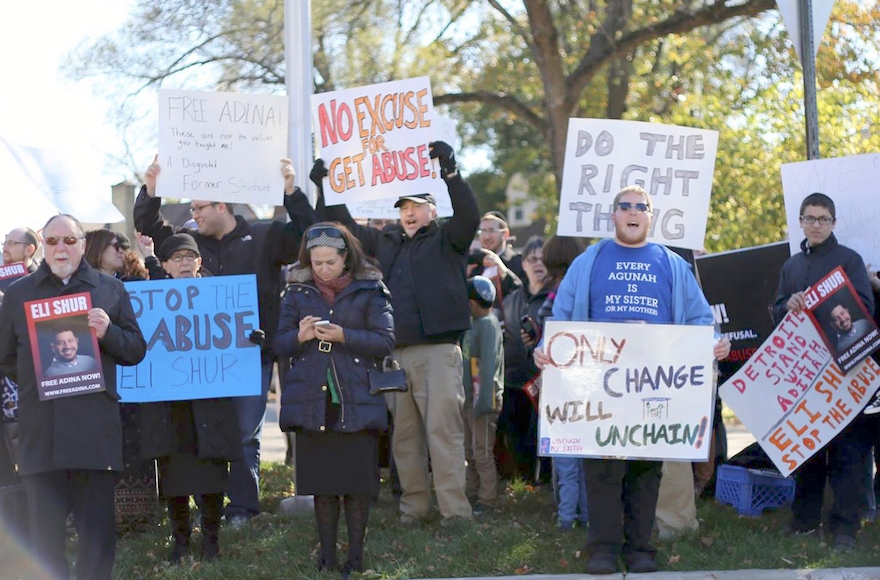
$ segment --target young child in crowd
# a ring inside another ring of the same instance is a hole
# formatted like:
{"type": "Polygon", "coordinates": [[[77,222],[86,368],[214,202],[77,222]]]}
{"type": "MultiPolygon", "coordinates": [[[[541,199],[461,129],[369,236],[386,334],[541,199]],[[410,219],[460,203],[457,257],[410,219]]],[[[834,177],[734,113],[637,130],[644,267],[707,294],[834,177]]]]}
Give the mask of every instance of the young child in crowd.
{"type": "Polygon", "coordinates": [[[493,283],[483,276],[476,276],[468,280],[469,302],[472,316],[471,327],[465,334],[462,343],[463,359],[463,382],[466,400],[463,415],[465,426],[465,447],[467,466],[466,476],[468,497],[476,496],[473,511],[477,515],[493,507],[497,494],[497,470],[494,455],[494,446],[503,393],[504,357],[500,322],[492,309],[496,293],[493,283]]]}

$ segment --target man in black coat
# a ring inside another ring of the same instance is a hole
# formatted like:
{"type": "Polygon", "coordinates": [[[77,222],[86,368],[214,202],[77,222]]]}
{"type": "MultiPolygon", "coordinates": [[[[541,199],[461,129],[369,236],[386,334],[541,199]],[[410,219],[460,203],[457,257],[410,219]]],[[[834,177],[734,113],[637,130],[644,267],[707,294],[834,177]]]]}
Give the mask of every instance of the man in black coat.
{"type": "Polygon", "coordinates": [[[234,214],[232,204],[202,200],[191,200],[190,211],[199,229],[190,230],[176,228],[165,222],[160,212],[161,199],[156,193],[156,178],[160,170],[157,157],[145,173],[145,183],[137,197],[134,209],[135,229],[153,238],[156,247],[160,247],[167,238],[180,231],[190,234],[198,245],[203,267],[213,276],[255,274],[259,299],[260,328],[265,332],[262,353],[261,395],[235,398],[242,437],[243,460],[231,463],[227,492],[230,502],[226,508],[226,519],[237,528],[259,513],[259,465],[261,436],[274,357],[271,347],[279,316],[282,285],[281,267],[296,261],[302,235],[309,226],[315,222],[314,212],[303,192],[294,186],[295,173],[289,159],[281,160],[281,170],[285,180],[285,193],[283,202],[291,221],[286,224],[278,221],[250,224],[241,216],[234,214]]]}
{"type": "MultiPolygon", "coordinates": [[[[830,514],[828,530],[834,539],[834,549],[838,551],[850,551],[855,548],[855,536],[861,526],[861,512],[867,494],[865,473],[872,441],[873,418],[859,415],[827,445],[798,468],[795,475],[797,485],[792,510],[794,514],[788,529],[793,533],[809,533],[817,529],[821,522],[825,484],[827,478],[835,494],[830,514]]],[[[776,300],[772,311],[775,324],[780,323],[788,311],[801,312],[806,308],[805,291],[838,266],[842,266],[853,286],[869,313],[874,314],[874,303],[871,285],[864,262],[856,252],[838,243],[833,231],[836,221],[835,203],[823,193],[812,193],[803,200],[800,207],[800,223],[806,238],[801,242],[801,252],[794,255],[785,262],[781,271],[776,300]]]]}
{"type": "MultiPolygon", "coordinates": [[[[400,502],[402,524],[424,520],[429,514],[431,503],[428,458],[440,512],[444,518],[471,516],[472,509],[465,495],[464,429],[461,412],[464,401],[460,340],[462,333],[470,327],[470,312],[465,274],[466,256],[479,223],[479,211],[474,193],[458,172],[452,147],[441,141],[431,143],[430,158],[438,158],[442,177],[447,185],[453,208],[453,216],[442,225],[438,225],[435,201],[431,194],[404,195],[394,205],[400,210],[400,223],[386,226],[382,231],[356,224],[344,205],[323,208],[323,198],[318,201],[319,218],[340,222],[349,228],[363,244],[365,252],[379,261],[385,281],[391,292],[397,345],[394,356],[406,372],[409,392],[389,394],[388,402],[394,421],[392,448],[403,491],[400,502]]],[[[328,173],[320,159],[309,175],[322,191],[322,178],[328,173]]]]}
{"type": "Polygon", "coordinates": [[[79,553],[76,564],[76,578],[99,580],[110,579],[115,554],[114,471],[123,470],[122,428],[116,388],[116,365],[135,365],[143,359],[147,348],[123,283],[91,268],[83,258],[85,237],[79,222],[70,216],[58,215],[49,220],[43,230],[45,259],[38,270],[9,286],[0,309],[0,370],[19,383],[19,470],[27,494],[33,551],[52,579],[66,579],[69,575],[65,549],[67,515],[72,511],[79,539],[79,553]],[[92,308],[88,312],[88,325],[97,335],[106,390],[43,401],[39,399],[33,355],[40,345],[31,344],[24,304],[29,301],[82,293],[90,293],[92,308]]]}

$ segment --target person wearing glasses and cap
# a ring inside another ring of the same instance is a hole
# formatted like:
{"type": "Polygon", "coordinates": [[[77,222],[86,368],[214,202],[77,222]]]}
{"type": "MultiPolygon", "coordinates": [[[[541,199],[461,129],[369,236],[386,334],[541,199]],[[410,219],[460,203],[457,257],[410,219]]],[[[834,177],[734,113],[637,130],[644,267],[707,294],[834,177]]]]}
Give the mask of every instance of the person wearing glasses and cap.
{"type": "MultiPolygon", "coordinates": [[[[197,225],[196,229],[175,228],[165,221],[160,211],[161,200],[156,189],[156,180],[160,168],[157,155],[145,173],[145,182],[135,202],[134,211],[134,228],[153,239],[157,248],[170,236],[181,231],[190,234],[198,246],[203,268],[214,276],[255,274],[260,307],[259,314],[261,331],[252,334],[252,340],[262,344],[261,395],[234,398],[238,408],[242,440],[243,460],[234,462],[231,467],[227,492],[230,501],[225,510],[226,521],[239,528],[259,512],[259,468],[260,446],[268,392],[275,358],[271,346],[279,314],[282,286],[281,267],[296,261],[302,234],[316,221],[314,211],[302,191],[294,186],[295,172],[289,159],[281,159],[281,171],[284,178],[283,203],[290,219],[287,223],[275,221],[250,224],[241,216],[233,213],[233,204],[208,200],[191,200],[190,212],[197,225]]],[[[175,195],[179,192],[170,191],[167,195],[175,195]]]]}
{"type": "Polygon", "coordinates": [[[364,570],[363,549],[371,495],[378,483],[378,434],[387,428],[387,413],[384,399],[380,393],[371,394],[370,377],[383,370],[382,361],[393,350],[395,338],[389,292],[382,281],[382,273],[372,259],[366,258],[360,243],[344,226],[332,223],[318,223],[304,234],[299,260],[290,271],[274,346],[277,354],[291,357],[291,369],[285,374],[279,422],[283,431],[296,431],[296,494],[314,495],[316,522],[320,545],[319,570],[339,570],[336,546],[340,502],[344,507],[348,536],[348,559],[342,567],[343,578],[364,570]]]}
{"type": "Polygon", "coordinates": [[[430,158],[437,159],[452,202],[453,216],[440,226],[433,195],[424,193],[400,197],[395,204],[400,214],[400,223],[387,226],[381,231],[356,224],[344,205],[324,208],[322,180],[328,174],[322,160],[317,160],[309,176],[320,191],[317,210],[320,218],[342,222],[360,240],[367,255],[375,257],[380,264],[385,281],[391,291],[397,344],[394,356],[406,373],[409,392],[388,394],[388,403],[394,422],[392,449],[402,488],[400,507],[402,523],[415,523],[428,518],[431,506],[431,480],[428,467],[429,460],[440,513],[443,518],[471,517],[472,510],[465,493],[465,466],[463,409],[464,399],[461,336],[470,326],[470,311],[465,273],[467,255],[479,222],[479,211],[473,191],[459,173],[453,151],[446,142],[430,142],[430,158]]]}
{"type": "MultiPolygon", "coordinates": [[[[714,326],[714,316],[687,262],[663,246],[646,241],[654,218],[651,198],[642,187],[630,186],[621,190],[614,198],[612,219],[615,229],[615,238],[600,240],[575,259],[559,284],[551,312],[555,320],[565,321],[634,322],[714,326]]],[[[655,549],[651,542],[662,472],[662,461],[604,459],[584,459],[589,527],[587,543],[589,558],[586,569],[588,574],[612,574],[623,569],[619,559],[623,556],[628,572],[641,573],[656,571],[655,549]]],[[[723,359],[729,354],[730,340],[721,337],[713,346],[715,359],[723,359]]],[[[541,370],[551,362],[541,346],[534,350],[534,361],[541,370]]]]}
{"type": "Polygon", "coordinates": [[[12,284],[7,290],[0,312],[0,371],[19,383],[19,431],[18,464],[27,498],[32,540],[30,547],[36,562],[41,563],[48,578],[68,578],[69,570],[66,555],[66,522],[70,511],[80,540],[75,573],[77,578],[107,580],[111,578],[116,543],[114,501],[115,473],[123,469],[123,448],[122,425],[116,389],[116,365],[137,365],[145,357],[146,345],[134,314],[129,295],[121,281],[99,273],[84,260],[85,238],[80,222],[68,215],[55,215],[42,229],[45,258],[36,271],[12,284]],[[105,390],[43,401],[39,400],[33,354],[40,346],[30,342],[25,302],[81,293],[90,293],[92,307],[87,314],[88,325],[97,335],[105,390]]]}
{"type": "MultiPolygon", "coordinates": [[[[793,516],[787,531],[793,534],[809,533],[818,529],[822,519],[822,511],[825,483],[827,478],[834,493],[827,530],[834,540],[833,546],[836,551],[852,551],[855,547],[855,537],[860,528],[863,504],[867,495],[866,464],[870,459],[870,449],[873,442],[873,425],[876,418],[860,415],[827,445],[800,466],[795,473],[796,483],[795,499],[792,505],[793,516]]],[[[842,266],[867,311],[873,315],[875,306],[872,289],[865,264],[859,254],[838,242],[833,232],[836,224],[836,208],[832,199],[823,193],[812,193],[804,198],[800,205],[799,220],[805,237],[800,244],[801,251],[788,259],[781,269],[775,302],[772,308],[774,322],[778,325],[788,312],[801,312],[806,308],[805,290],[816,283],[838,266],[842,266]]]]}

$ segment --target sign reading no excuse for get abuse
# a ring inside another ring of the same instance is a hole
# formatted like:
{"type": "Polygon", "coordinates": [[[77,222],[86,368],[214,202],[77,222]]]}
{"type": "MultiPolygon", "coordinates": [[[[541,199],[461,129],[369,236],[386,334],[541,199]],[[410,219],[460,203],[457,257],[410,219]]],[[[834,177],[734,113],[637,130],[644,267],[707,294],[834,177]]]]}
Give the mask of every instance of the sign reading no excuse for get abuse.
{"type": "Polygon", "coordinates": [[[204,278],[131,282],[126,285],[139,326],[147,343],[147,355],[141,363],[133,367],[117,366],[117,390],[123,402],[151,402],[259,395],[260,391],[260,347],[250,342],[248,336],[259,326],[258,301],[255,275],[242,275],[204,278]]]}
{"type": "Polygon", "coordinates": [[[280,205],[283,195],[283,179],[279,167],[280,159],[287,157],[288,109],[286,96],[189,91],[164,89],[159,91],[158,147],[161,170],[157,179],[157,192],[159,196],[201,200],[280,205]]]}
{"type": "Polygon", "coordinates": [[[649,193],[654,207],[653,227],[648,235],[649,241],[682,248],[698,249],[703,247],[711,194],[718,137],[717,131],[633,121],[571,118],[569,122],[562,181],[558,235],[582,237],[614,237],[614,228],[611,221],[613,197],[626,186],[640,186],[649,193]]]}
{"type": "Polygon", "coordinates": [[[605,457],[635,459],[705,461],[708,457],[714,405],[713,327],[704,326],[547,321],[542,348],[552,361],[544,370],[539,407],[539,454],[543,456],[605,457]]]}

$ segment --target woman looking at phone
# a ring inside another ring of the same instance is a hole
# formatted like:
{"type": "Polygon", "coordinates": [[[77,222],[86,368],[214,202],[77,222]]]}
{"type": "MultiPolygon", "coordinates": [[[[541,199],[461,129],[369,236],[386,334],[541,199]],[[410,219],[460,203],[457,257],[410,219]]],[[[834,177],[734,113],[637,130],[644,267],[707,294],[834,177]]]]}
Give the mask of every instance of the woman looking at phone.
{"type": "Polygon", "coordinates": [[[298,263],[290,271],[273,348],[278,356],[291,356],[291,368],[286,374],[281,402],[280,424],[283,431],[296,431],[296,494],[314,495],[317,530],[320,543],[319,570],[340,570],[336,549],[340,497],[344,506],[348,535],[348,557],[341,569],[343,577],[363,570],[363,548],[371,495],[378,482],[378,434],[387,427],[387,415],[384,397],[370,394],[370,374],[381,372],[383,358],[391,353],[395,344],[390,296],[377,265],[365,256],[359,241],[344,227],[335,223],[323,222],[310,227],[303,236],[298,263]]]}

